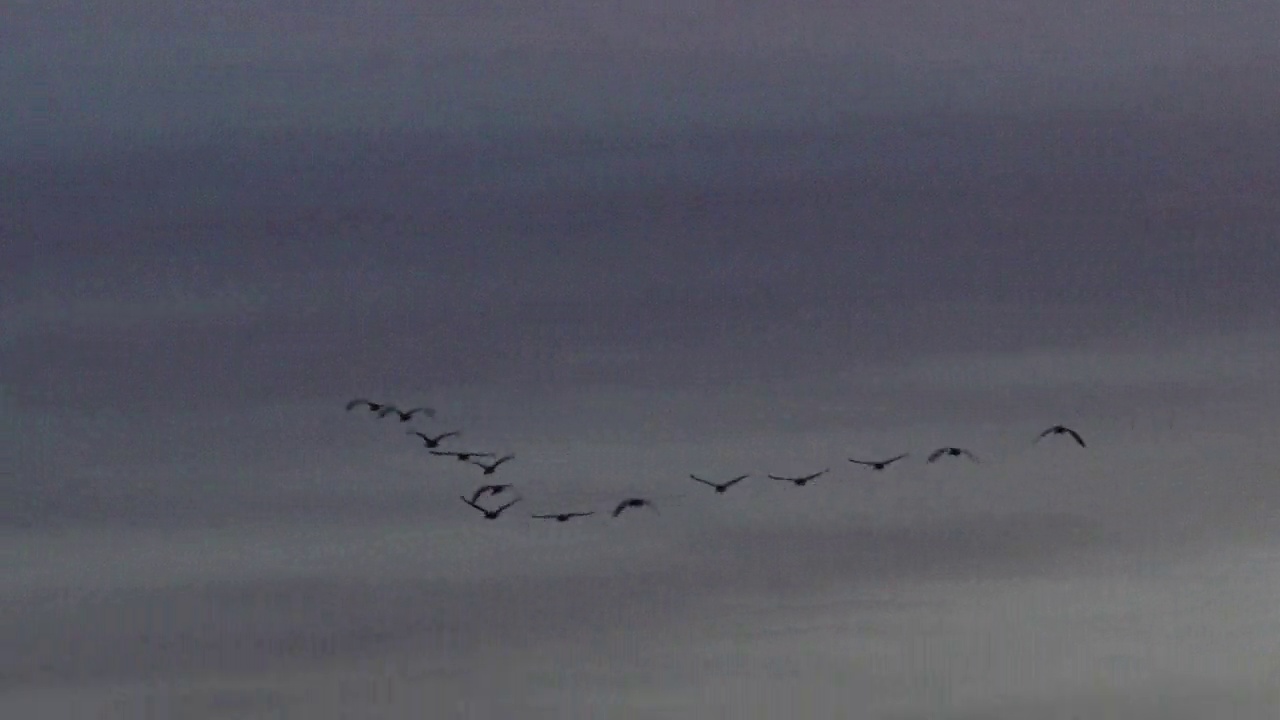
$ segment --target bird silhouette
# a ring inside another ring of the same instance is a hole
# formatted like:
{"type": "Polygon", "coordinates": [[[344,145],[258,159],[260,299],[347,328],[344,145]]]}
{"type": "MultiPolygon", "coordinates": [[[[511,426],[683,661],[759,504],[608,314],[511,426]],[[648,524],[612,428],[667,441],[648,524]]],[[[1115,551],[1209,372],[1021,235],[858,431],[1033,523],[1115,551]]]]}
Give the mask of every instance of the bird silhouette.
{"type": "Polygon", "coordinates": [[[388,407],[388,405],[384,403],[376,403],[366,399],[360,398],[349,401],[345,406],[347,411],[351,411],[358,406],[365,405],[371,413],[381,411],[388,407]]]}
{"type": "Polygon", "coordinates": [[[584,517],[596,514],[593,512],[573,512],[550,514],[535,514],[530,517],[538,519],[554,520],[558,522],[565,522],[576,517],[584,517]]]}
{"type": "Polygon", "coordinates": [[[508,461],[514,459],[515,455],[509,454],[495,460],[492,464],[486,464],[481,462],[471,461],[470,464],[472,464],[483,469],[483,475],[490,475],[494,473],[499,466],[508,461]]]}
{"type": "Polygon", "coordinates": [[[523,499],[518,497],[507,503],[495,509],[487,509],[470,500],[464,496],[460,496],[461,500],[468,505],[483,513],[485,518],[490,520],[497,519],[501,513],[523,499]]]}
{"type": "Polygon", "coordinates": [[[875,461],[868,461],[848,458],[851,463],[867,466],[877,471],[883,470],[892,464],[908,456],[908,453],[904,453],[885,460],[875,461]]]}
{"type": "Polygon", "coordinates": [[[635,508],[648,507],[656,513],[658,512],[656,507],[652,501],[646,499],[633,497],[621,500],[612,512],[612,517],[617,518],[621,513],[630,508],[635,508]]]}
{"type": "Polygon", "coordinates": [[[981,461],[973,453],[966,449],[955,447],[944,447],[933,451],[928,457],[927,461],[932,464],[943,456],[960,457],[962,456],[967,457],[976,463],[981,461]]]}
{"type": "Polygon", "coordinates": [[[802,487],[821,476],[829,472],[830,468],[806,476],[798,477],[792,477],[778,476],[770,474],[768,477],[774,480],[790,482],[795,485],[802,487]]]}
{"type": "Polygon", "coordinates": [[[471,497],[471,502],[476,502],[482,495],[498,495],[503,493],[512,488],[512,484],[488,484],[480,487],[475,490],[471,497]]]}
{"type": "Polygon", "coordinates": [[[399,416],[400,422],[407,422],[416,414],[422,413],[427,417],[435,417],[435,409],[424,407],[413,408],[408,410],[401,410],[393,406],[389,405],[383,407],[378,413],[378,418],[384,418],[394,413],[399,416]]]}
{"type": "Polygon", "coordinates": [[[1082,447],[1086,447],[1086,443],[1077,431],[1062,425],[1056,425],[1045,430],[1036,438],[1035,442],[1038,442],[1045,437],[1051,435],[1069,435],[1078,444],[1082,447]]]}
{"type": "Polygon", "coordinates": [[[433,450],[429,450],[430,454],[436,456],[444,456],[453,457],[462,462],[468,462],[474,457],[492,457],[494,453],[468,451],[464,452],[433,450]]]}
{"type": "Polygon", "coordinates": [[[441,441],[450,437],[455,437],[460,435],[460,431],[447,432],[433,437],[417,431],[411,431],[406,434],[419,436],[423,440],[425,447],[431,449],[438,448],[441,441]]]}
{"type": "Polygon", "coordinates": [[[726,492],[729,488],[745,479],[750,475],[741,475],[723,483],[717,483],[704,479],[693,474],[689,475],[695,481],[713,488],[716,493],[721,494],[726,492]]]}

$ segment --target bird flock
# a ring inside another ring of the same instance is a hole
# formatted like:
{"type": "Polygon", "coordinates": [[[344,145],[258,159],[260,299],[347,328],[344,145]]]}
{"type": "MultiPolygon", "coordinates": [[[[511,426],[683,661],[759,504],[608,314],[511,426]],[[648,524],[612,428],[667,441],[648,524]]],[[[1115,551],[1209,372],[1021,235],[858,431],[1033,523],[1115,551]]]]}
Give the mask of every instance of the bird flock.
{"type": "MultiPolygon", "coordinates": [[[[501,466],[515,459],[515,455],[510,453],[500,455],[490,451],[440,449],[443,441],[461,438],[461,430],[453,430],[432,435],[414,429],[406,434],[420,438],[430,455],[437,457],[450,457],[479,468],[482,477],[494,475],[501,466]],[[494,458],[489,463],[479,458],[494,458]]],[[[469,495],[458,496],[462,502],[480,513],[484,519],[495,520],[524,499],[511,483],[484,483],[475,488],[469,495]],[[487,506],[480,500],[512,497],[501,505],[487,506]]],[[[345,404],[348,412],[362,407],[380,419],[395,417],[403,424],[417,416],[436,418],[436,410],[426,406],[402,410],[393,404],[357,398],[345,404]]],[[[931,451],[926,457],[926,462],[932,464],[946,458],[965,459],[980,464],[978,456],[967,448],[946,445],[931,451]]],[[[640,497],[625,497],[612,506],[609,515],[615,519],[628,510],[645,508],[657,514],[658,508],[651,499],[640,497]]],[[[1088,445],[1077,430],[1058,424],[1045,429],[1034,438],[1034,444],[1050,436],[1067,436],[1083,449],[1088,445]]],[[[752,474],[742,474],[719,483],[691,473],[689,478],[712,489],[715,494],[724,494],[731,488],[750,478],[752,474]]],[[[906,452],[888,458],[876,460],[849,458],[849,462],[879,473],[912,455],[906,452]]],[[[573,510],[550,513],[534,513],[529,516],[534,519],[562,522],[596,515],[596,510],[573,510]]],[[[832,471],[828,468],[798,476],[765,475],[768,479],[803,487],[832,471]]]]}

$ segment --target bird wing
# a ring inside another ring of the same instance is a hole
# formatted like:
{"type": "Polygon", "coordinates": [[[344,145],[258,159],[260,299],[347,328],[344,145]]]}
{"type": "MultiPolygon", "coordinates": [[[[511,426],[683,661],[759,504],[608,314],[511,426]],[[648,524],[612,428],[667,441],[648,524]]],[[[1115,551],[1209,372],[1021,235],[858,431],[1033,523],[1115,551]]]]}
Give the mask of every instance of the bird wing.
{"type": "Polygon", "coordinates": [[[939,448],[931,453],[926,460],[931,463],[934,462],[944,454],[946,453],[946,448],[939,448]]]}
{"type": "Polygon", "coordinates": [[[556,519],[558,515],[550,514],[533,514],[530,518],[539,519],[556,519]]]}
{"type": "Polygon", "coordinates": [[[975,454],[970,451],[966,449],[961,449],[961,453],[967,456],[975,462],[980,462],[979,458],[975,454]]]}
{"type": "Polygon", "coordinates": [[[1081,435],[1074,430],[1068,428],[1067,431],[1076,442],[1082,447],[1086,447],[1086,444],[1081,435]]]}
{"type": "Polygon", "coordinates": [[[856,459],[849,458],[849,462],[861,465],[869,466],[873,466],[878,463],[871,461],[864,461],[856,459]]]}
{"type": "Polygon", "coordinates": [[[468,499],[464,496],[459,496],[462,501],[468,505],[482,512],[487,512],[485,509],[474,502],[468,499]]]}
{"type": "Polygon", "coordinates": [[[900,460],[906,458],[910,453],[903,453],[884,461],[886,465],[900,460]]]}
{"type": "Polygon", "coordinates": [[[455,456],[459,453],[452,451],[448,451],[430,450],[429,453],[436,456],[455,456]]]}
{"type": "Polygon", "coordinates": [[[454,431],[450,432],[447,432],[432,438],[433,441],[438,442],[444,439],[460,435],[460,431],[454,431]]]}
{"type": "Polygon", "coordinates": [[[795,478],[786,477],[773,475],[774,474],[770,474],[766,476],[775,480],[781,481],[794,482],[795,478]]]}
{"type": "Polygon", "coordinates": [[[348,412],[354,408],[359,405],[364,404],[372,407],[373,403],[371,401],[364,399],[360,398],[358,399],[354,399],[348,402],[345,407],[348,412]]]}
{"type": "Polygon", "coordinates": [[[393,405],[386,405],[382,410],[377,413],[379,418],[385,417],[390,414],[394,412],[399,412],[398,408],[393,405]]]}
{"type": "Polygon", "coordinates": [[[708,481],[690,473],[689,477],[698,482],[712,487],[716,487],[715,483],[708,481]]]}
{"type": "Polygon", "coordinates": [[[728,487],[738,483],[746,479],[751,476],[749,474],[745,474],[734,478],[724,483],[724,487],[728,487]]]}
{"type": "Polygon", "coordinates": [[[589,512],[581,512],[569,513],[569,517],[584,517],[593,515],[595,514],[594,510],[589,512]]]}
{"type": "Polygon", "coordinates": [[[403,412],[411,416],[417,413],[421,413],[429,417],[434,417],[435,412],[432,408],[426,407],[417,407],[403,412]]]}

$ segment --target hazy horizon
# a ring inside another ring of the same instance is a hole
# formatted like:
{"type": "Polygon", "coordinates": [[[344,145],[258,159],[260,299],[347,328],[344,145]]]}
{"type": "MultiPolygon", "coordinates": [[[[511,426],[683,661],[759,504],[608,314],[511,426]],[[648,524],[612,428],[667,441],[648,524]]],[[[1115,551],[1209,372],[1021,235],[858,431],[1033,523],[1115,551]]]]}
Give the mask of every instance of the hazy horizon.
{"type": "Polygon", "coordinates": [[[28,718],[930,718],[1273,718],[1280,709],[1278,478],[1280,323],[1275,232],[1280,220],[1280,56],[1273,47],[1280,6],[1265,2],[973,3],[961,11],[943,3],[549,3],[538,5],[277,3],[270,8],[129,0],[106,16],[72,4],[21,5],[0,30],[0,89],[15,110],[0,116],[0,715],[28,718]],[[428,453],[406,430],[463,431],[445,446],[516,454],[494,474],[428,453]],[[511,482],[525,499],[492,523],[458,500],[484,481],[511,482]],[[402,423],[343,408],[355,396],[436,408],[437,417],[402,423]],[[720,496],[687,477],[754,476],[720,496]],[[1036,435],[1059,422],[1080,430],[1088,447],[1036,435]],[[608,514],[629,495],[652,497],[660,511],[608,514]],[[973,449],[982,463],[924,457],[949,444],[973,449]],[[764,478],[832,470],[803,489],[764,478]],[[911,454],[882,473],[849,460],[911,454]],[[530,519],[530,513],[595,511],[565,524],[530,519]]]}

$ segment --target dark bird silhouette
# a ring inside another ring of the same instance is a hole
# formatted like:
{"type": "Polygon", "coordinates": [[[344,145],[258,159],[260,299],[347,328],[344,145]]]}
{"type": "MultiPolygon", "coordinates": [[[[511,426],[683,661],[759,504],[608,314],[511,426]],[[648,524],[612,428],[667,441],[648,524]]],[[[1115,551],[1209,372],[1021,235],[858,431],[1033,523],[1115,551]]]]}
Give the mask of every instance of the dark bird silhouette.
{"type": "Polygon", "coordinates": [[[768,477],[775,480],[790,482],[795,485],[802,487],[821,476],[829,472],[830,468],[806,476],[798,477],[790,477],[778,476],[770,474],[768,477]]]}
{"type": "Polygon", "coordinates": [[[634,508],[648,507],[656,513],[658,512],[656,507],[652,501],[646,499],[633,497],[622,500],[615,508],[612,512],[612,517],[616,518],[627,509],[634,508]]]}
{"type": "Polygon", "coordinates": [[[498,495],[503,493],[512,488],[512,484],[491,484],[481,486],[474,491],[471,497],[471,502],[476,502],[482,496],[486,494],[493,495],[498,495]]]}
{"type": "Polygon", "coordinates": [[[399,416],[400,422],[407,422],[416,414],[420,413],[428,417],[435,417],[435,409],[424,407],[413,408],[408,410],[401,410],[393,406],[389,405],[383,407],[378,413],[378,418],[384,418],[393,413],[399,416]]]}
{"type": "Polygon", "coordinates": [[[878,471],[883,470],[891,464],[909,456],[908,453],[904,453],[885,460],[877,461],[869,461],[850,458],[849,461],[853,463],[870,467],[874,470],[878,471]]]}
{"type": "Polygon", "coordinates": [[[726,492],[729,488],[745,479],[750,475],[742,475],[734,478],[723,483],[717,483],[704,479],[690,473],[690,477],[695,481],[713,488],[716,493],[721,494],[726,492]]]}
{"type": "Polygon", "coordinates": [[[368,410],[372,412],[378,412],[383,410],[389,406],[384,403],[376,403],[366,399],[360,398],[349,401],[345,407],[348,412],[361,405],[367,406],[368,410]]]}
{"type": "Polygon", "coordinates": [[[1086,444],[1082,437],[1074,430],[1062,425],[1056,425],[1045,430],[1037,437],[1035,443],[1047,436],[1052,435],[1069,435],[1078,444],[1082,447],[1086,447],[1086,444]]]}
{"type": "Polygon", "coordinates": [[[502,512],[519,502],[522,498],[518,497],[507,503],[495,509],[487,509],[470,500],[464,496],[460,496],[461,500],[468,505],[483,513],[485,518],[490,520],[497,519],[502,512]]]}
{"type": "Polygon", "coordinates": [[[429,450],[430,454],[436,456],[445,456],[454,457],[458,460],[464,462],[468,462],[474,457],[492,457],[494,453],[482,452],[474,452],[470,451],[464,452],[433,450],[429,450]]]}
{"type": "Polygon", "coordinates": [[[411,431],[406,434],[419,436],[423,440],[425,447],[431,449],[438,448],[441,441],[450,437],[455,437],[460,435],[460,431],[447,432],[433,437],[417,431],[411,431]]]}
{"type": "Polygon", "coordinates": [[[483,475],[490,475],[494,473],[499,466],[508,461],[514,459],[515,455],[509,454],[495,460],[492,464],[487,464],[480,462],[471,461],[470,464],[472,464],[483,469],[483,475]]]}
{"type": "Polygon", "coordinates": [[[569,513],[545,514],[535,514],[530,517],[537,519],[543,519],[554,520],[560,522],[565,522],[576,517],[584,517],[596,514],[593,512],[567,512],[569,513]]]}
{"type": "Polygon", "coordinates": [[[944,447],[933,451],[928,457],[927,461],[932,464],[944,456],[960,457],[963,456],[967,457],[976,463],[980,461],[973,453],[966,449],[955,447],[944,447]]]}

